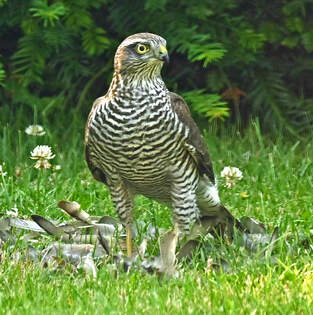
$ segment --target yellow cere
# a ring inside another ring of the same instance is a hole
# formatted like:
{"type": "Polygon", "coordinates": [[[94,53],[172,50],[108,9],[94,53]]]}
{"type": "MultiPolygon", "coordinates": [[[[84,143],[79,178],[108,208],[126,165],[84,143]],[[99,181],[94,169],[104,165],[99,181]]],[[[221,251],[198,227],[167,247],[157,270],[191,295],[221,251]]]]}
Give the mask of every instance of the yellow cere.
{"type": "Polygon", "coordinates": [[[166,54],[168,52],[166,47],[163,45],[161,45],[160,48],[160,53],[162,54],[166,54]]]}
{"type": "Polygon", "coordinates": [[[136,49],[137,53],[142,54],[144,54],[150,51],[150,49],[149,45],[142,44],[138,43],[140,44],[137,44],[136,49]]]}

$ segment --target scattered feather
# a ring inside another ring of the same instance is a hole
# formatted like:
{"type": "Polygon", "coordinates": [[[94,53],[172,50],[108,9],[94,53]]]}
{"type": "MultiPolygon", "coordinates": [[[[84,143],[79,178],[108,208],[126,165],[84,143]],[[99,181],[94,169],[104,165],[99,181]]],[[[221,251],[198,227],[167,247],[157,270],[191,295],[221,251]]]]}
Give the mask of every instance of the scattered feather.
{"type": "Polygon", "coordinates": [[[268,246],[265,251],[265,257],[267,258],[271,256],[275,245],[278,238],[278,235],[279,229],[280,228],[276,227],[275,228],[272,235],[268,246]]]}
{"type": "Polygon", "coordinates": [[[169,231],[160,237],[159,243],[160,249],[161,262],[161,266],[159,269],[159,274],[161,275],[172,276],[175,274],[175,267],[176,255],[175,251],[177,243],[178,235],[178,233],[176,229],[173,231],[169,231]]]}
{"type": "Polygon", "coordinates": [[[32,218],[41,228],[45,230],[48,234],[57,236],[63,233],[65,232],[60,228],[55,225],[51,222],[43,217],[38,215],[31,215],[32,218]]]}
{"type": "Polygon", "coordinates": [[[257,221],[252,218],[244,216],[239,220],[247,229],[248,233],[243,233],[243,246],[250,251],[255,252],[263,249],[265,256],[268,257],[270,256],[274,248],[274,246],[278,237],[278,233],[279,229],[278,227],[275,228],[273,233],[269,234],[265,228],[264,224],[257,221]]]}
{"type": "Polygon", "coordinates": [[[9,225],[10,227],[14,227],[20,229],[32,231],[37,232],[45,232],[45,230],[41,228],[38,224],[33,221],[29,220],[26,220],[18,218],[9,218],[9,225]]]}
{"type": "Polygon", "coordinates": [[[58,203],[58,207],[65,211],[67,213],[71,216],[77,219],[87,223],[91,223],[89,214],[82,210],[80,204],[79,204],[76,202],[65,201],[63,200],[58,203]]]}
{"type": "Polygon", "coordinates": [[[79,269],[83,269],[86,273],[87,275],[91,275],[94,278],[98,277],[97,276],[97,269],[93,259],[91,255],[87,255],[82,257],[80,263],[79,263],[77,268],[79,269]]]}
{"type": "MultiPolygon", "coordinates": [[[[135,270],[155,274],[161,278],[177,276],[182,267],[176,263],[176,255],[175,251],[178,237],[177,229],[164,232],[159,238],[160,256],[152,257],[147,257],[146,251],[150,241],[155,240],[161,229],[157,230],[152,224],[147,225],[140,221],[136,224],[143,242],[138,246],[134,246],[132,257],[125,257],[125,231],[119,220],[108,216],[101,217],[89,216],[77,202],[61,201],[58,206],[76,220],[69,220],[62,223],[50,220],[38,215],[32,215],[33,221],[0,215],[0,249],[5,244],[14,249],[12,257],[16,261],[26,261],[41,262],[43,266],[50,268],[54,270],[66,267],[74,271],[81,269],[94,278],[97,276],[97,267],[95,261],[108,268],[118,277],[119,272],[131,272],[135,270]],[[22,230],[28,231],[17,237],[17,231],[22,230]],[[53,239],[58,241],[47,246],[47,241],[53,239]],[[16,248],[16,242],[21,242],[23,249],[16,248]],[[44,238],[45,242],[39,242],[44,238]]],[[[264,225],[249,217],[243,217],[240,221],[246,230],[242,237],[242,245],[251,252],[261,253],[266,260],[270,259],[278,239],[278,226],[271,235],[267,232],[264,225]]],[[[199,245],[204,246],[208,239],[214,240],[214,231],[219,225],[219,219],[213,216],[202,218],[200,222],[194,225],[190,234],[185,241],[177,255],[177,259],[191,257],[199,245]]],[[[213,258],[208,256],[205,271],[217,270],[225,272],[232,272],[232,267],[223,257],[213,258]]],[[[211,252],[211,248],[204,247],[201,255],[207,255],[211,252]]],[[[10,257],[1,252],[1,261],[10,257]]]]}
{"type": "Polygon", "coordinates": [[[265,234],[267,233],[265,227],[263,223],[260,223],[254,219],[246,216],[245,216],[240,219],[240,222],[248,229],[249,233],[256,234],[265,234]]]}

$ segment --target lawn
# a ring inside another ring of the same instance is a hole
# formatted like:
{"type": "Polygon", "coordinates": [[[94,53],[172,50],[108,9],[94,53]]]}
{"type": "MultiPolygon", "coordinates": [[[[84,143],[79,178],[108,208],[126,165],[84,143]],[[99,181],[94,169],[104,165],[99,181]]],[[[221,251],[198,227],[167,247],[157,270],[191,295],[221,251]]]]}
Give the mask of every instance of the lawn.
{"type": "MultiPolygon", "coordinates": [[[[220,179],[220,197],[231,212],[237,217],[250,216],[265,224],[270,232],[279,225],[279,238],[271,257],[265,258],[259,253],[250,253],[237,242],[230,244],[214,241],[209,253],[201,249],[191,260],[182,262],[181,272],[177,278],[160,281],[157,276],[138,271],[115,274],[104,265],[99,271],[96,279],[87,276],[82,272],[74,272],[69,268],[52,271],[34,263],[15,262],[12,258],[16,249],[5,246],[0,256],[0,313],[5,314],[117,314],[121,313],[200,314],[209,313],[252,314],[311,314],[313,307],[313,225],[312,221],[313,199],[313,153],[312,134],[305,140],[293,139],[285,135],[263,135],[256,120],[243,133],[236,130],[218,130],[212,126],[206,131],[205,135],[216,173],[220,179]],[[243,172],[243,179],[230,189],[225,187],[219,175],[224,166],[236,166],[243,172]],[[226,271],[219,269],[206,268],[208,256],[216,261],[221,258],[229,263],[230,268],[226,271]]],[[[50,108],[32,113],[31,109],[10,109],[4,105],[0,110],[0,163],[7,174],[0,177],[0,214],[12,208],[17,208],[20,216],[28,217],[33,214],[39,214],[49,218],[64,220],[68,219],[57,207],[58,201],[64,199],[76,201],[91,214],[116,216],[108,191],[104,186],[93,179],[84,161],[83,146],[85,115],[76,112],[61,110],[54,114],[50,108]],[[53,168],[40,172],[33,167],[35,162],[30,159],[30,152],[39,144],[51,146],[55,157],[52,161],[53,168]],[[29,136],[25,132],[25,127],[36,122],[44,126],[46,134],[40,137],[29,136]],[[61,170],[55,170],[55,165],[61,165],[61,170]]],[[[145,222],[153,221],[155,225],[166,229],[171,227],[171,213],[167,208],[140,196],[136,208],[136,217],[145,222]]],[[[158,250],[156,245],[149,253],[156,254],[158,250]]]]}

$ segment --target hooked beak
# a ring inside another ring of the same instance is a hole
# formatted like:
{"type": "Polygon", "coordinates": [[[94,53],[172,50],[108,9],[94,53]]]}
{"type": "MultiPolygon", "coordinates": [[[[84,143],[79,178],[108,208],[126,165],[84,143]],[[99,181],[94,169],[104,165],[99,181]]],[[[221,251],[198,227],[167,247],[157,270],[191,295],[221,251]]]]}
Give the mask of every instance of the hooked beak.
{"type": "Polygon", "coordinates": [[[167,63],[169,63],[169,57],[168,52],[165,46],[163,45],[161,45],[158,53],[158,59],[164,62],[165,61],[167,63]]]}

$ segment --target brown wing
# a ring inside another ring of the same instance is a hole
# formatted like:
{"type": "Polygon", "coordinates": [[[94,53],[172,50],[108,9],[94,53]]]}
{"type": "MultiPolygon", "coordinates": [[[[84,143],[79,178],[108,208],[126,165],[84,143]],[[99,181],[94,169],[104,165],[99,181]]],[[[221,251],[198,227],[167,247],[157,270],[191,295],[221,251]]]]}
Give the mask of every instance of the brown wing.
{"type": "Polygon", "coordinates": [[[188,141],[188,145],[191,145],[194,149],[194,153],[193,155],[196,161],[200,175],[201,176],[205,174],[214,184],[215,181],[214,173],[209,154],[204,140],[200,130],[192,118],[190,111],[187,105],[182,97],[175,93],[169,92],[170,97],[171,101],[171,105],[173,109],[176,113],[181,121],[187,126],[190,131],[188,141]]]}

